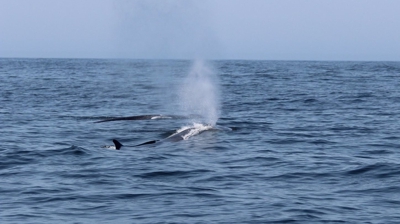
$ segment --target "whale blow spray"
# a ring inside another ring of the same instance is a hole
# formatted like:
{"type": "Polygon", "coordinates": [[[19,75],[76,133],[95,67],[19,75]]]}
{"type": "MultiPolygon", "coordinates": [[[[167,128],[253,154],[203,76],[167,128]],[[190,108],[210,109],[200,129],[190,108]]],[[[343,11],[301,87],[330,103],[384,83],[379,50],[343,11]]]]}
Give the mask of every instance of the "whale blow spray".
{"type": "Polygon", "coordinates": [[[182,109],[185,114],[200,115],[200,118],[195,118],[192,122],[196,122],[205,123],[211,125],[215,125],[219,117],[220,113],[219,86],[219,81],[216,73],[209,64],[201,60],[196,60],[193,64],[188,75],[185,79],[181,90],[180,99],[182,109]]]}

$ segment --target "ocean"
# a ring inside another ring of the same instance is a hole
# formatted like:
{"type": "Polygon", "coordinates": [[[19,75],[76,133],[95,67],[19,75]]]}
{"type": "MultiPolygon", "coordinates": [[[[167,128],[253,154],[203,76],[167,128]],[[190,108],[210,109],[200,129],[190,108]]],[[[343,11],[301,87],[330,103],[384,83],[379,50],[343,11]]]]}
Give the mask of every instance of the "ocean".
{"type": "Polygon", "coordinates": [[[279,61],[224,60],[216,61],[92,59],[17,59],[1,58],[0,64],[0,223],[400,223],[400,62],[279,61]],[[214,128],[193,134],[180,141],[162,141],[186,127],[205,127],[209,125],[214,128]],[[141,115],[171,115],[178,116],[162,119],[124,120],[95,123],[102,120],[141,115]],[[125,145],[119,150],[103,148],[104,145],[112,145],[113,138],[125,145]],[[161,144],[136,145],[149,141],[161,139],[161,144]]]}

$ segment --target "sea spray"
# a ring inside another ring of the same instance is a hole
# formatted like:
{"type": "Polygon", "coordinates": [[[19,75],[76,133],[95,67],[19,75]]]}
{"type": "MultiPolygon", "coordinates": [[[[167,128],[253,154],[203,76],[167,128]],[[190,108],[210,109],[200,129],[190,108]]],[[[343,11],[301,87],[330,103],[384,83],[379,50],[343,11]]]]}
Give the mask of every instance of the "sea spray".
{"type": "Polygon", "coordinates": [[[193,120],[193,122],[203,123],[213,125],[215,125],[218,119],[220,112],[219,89],[219,83],[218,78],[216,73],[211,66],[207,63],[201,60],[195,60],[189,72],[187,77],[184,79],[180,94],[180,102],[181,108],[185,114],[194,115],[200,115],[200,117],[196,116],[193,120]]]}

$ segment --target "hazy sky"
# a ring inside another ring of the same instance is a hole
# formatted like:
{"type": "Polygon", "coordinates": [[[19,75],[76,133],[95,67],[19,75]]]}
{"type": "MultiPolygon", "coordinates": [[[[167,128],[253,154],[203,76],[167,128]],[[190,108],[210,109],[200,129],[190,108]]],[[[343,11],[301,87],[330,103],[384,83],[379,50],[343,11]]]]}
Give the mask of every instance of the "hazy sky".
{"type": "Polygon", "coordinates": [[[47,57],[134,58],[187,59],[199,58],[208,59],[254,59],[277,60],[383,60],[400,61],[400,1],[395,0],[195,0],[40,0],[0,0],[0,57],[47,57]]]}

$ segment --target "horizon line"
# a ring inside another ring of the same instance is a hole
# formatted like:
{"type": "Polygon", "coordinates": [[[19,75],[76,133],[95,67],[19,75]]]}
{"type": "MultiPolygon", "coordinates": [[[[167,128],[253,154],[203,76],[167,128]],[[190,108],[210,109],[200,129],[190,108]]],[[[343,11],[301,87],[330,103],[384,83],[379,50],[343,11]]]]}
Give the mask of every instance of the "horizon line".
{"type": "Polygon", "coordinates": [[[85,60],[83,59],[92,60],[138,60],[161,61],[193,61],[197,60],[216,61],[293,61],[302,62],[300,61],[309,62],[365,62],[400,62],[400,60],[375,60],[353,59],[348,60],[342,59],[242,59],[238,58],[218,59],[194,58],[190,59],[186,58],[187,59],[179,58],[140,58],[108,57],[110,58],[102,57],[6,57],[0,56],[0,59],[69,59],[73,60],[80,59],[85,60]]]}

